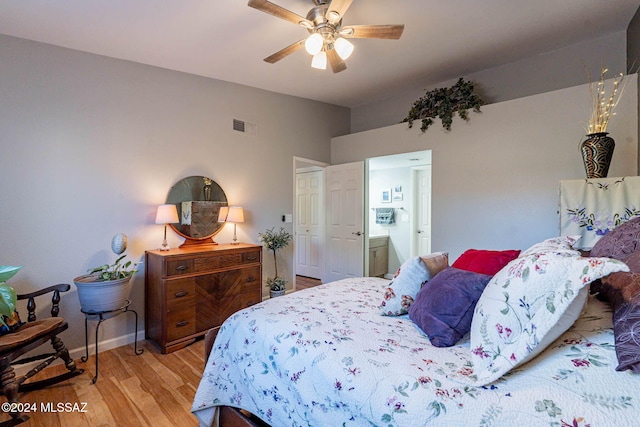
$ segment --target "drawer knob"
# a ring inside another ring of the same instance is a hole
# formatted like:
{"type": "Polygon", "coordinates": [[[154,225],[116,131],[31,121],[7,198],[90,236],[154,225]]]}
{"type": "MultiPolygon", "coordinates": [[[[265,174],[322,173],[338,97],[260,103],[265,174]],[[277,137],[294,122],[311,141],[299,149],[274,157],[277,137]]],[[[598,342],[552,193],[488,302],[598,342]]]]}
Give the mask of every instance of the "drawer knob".
{"type": "Polygon", "coordinates": [[[188,295],[188,292],[186,291],[179,291],[181,292],[177,292],[175,295],[176,298],[184,297],[188,295]]]}
{"type": "Polygon", "coordinates": [[[256,278],[252,277],[248,277],[246,281],[248,282],[252,282],[256,281],[256,278]]]}
{"type": "Polygon", "coordinates": [[[257,256],[248,256],[247,259],[248,260],[252,261],[257,259],[257,256]]]}
{"type": "Polygon", "coordinates": [[[189,324],[189,322],[187,321],[180,321],[175,324],[176,327],[183,327],[189,324]]]}
{"type": "Polygon", "coordinates": [[[179,271],[183,271],[188,269],[188,266],[186,265],[180,265],[176,267],[176,270],[179,271]]]}

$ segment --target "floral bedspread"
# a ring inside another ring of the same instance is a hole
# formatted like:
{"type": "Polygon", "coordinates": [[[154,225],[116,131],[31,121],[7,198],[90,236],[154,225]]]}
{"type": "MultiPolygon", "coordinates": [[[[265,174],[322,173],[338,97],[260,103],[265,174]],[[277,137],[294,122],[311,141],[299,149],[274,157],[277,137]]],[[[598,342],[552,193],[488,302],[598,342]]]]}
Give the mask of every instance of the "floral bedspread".
{"type": "Polygon", "coordinates": [[[456,346],[436,349],[407,316],[394,317],[380,316],[378,307],[389,281],[376,278],[359,278],[338,281],[269,300],[236,313],[221,326],[191,409],[203,425],[215,425],[218,404],[246,409],[273,426],[562,426],[581,427],[638,425],[640,418],[640,376],[627,372],[617,372],[610,308],[593,298],[589,299],[587,310],[573,327],[536,358],[488,386],[476,387],[468,384],[475,376],[467,337],[456,346]]]}

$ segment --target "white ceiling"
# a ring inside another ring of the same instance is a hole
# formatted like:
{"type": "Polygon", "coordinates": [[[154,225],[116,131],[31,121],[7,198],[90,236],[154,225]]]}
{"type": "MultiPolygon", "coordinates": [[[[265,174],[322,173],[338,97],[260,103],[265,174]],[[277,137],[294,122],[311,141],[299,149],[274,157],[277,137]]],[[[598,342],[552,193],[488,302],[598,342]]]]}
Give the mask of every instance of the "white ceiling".
{"type": "MultiPolygon", "coordinates": [[[[248,7],[246,0],[16,0],[0,2],[0,33],[51,44],[237,83],[344,106],[352,107],[387,98],[392,95],[427,86],[611,33],[625,30],[640,4],[638,0],[355,0],[343,18],[343,24],[406,24],[401,40],[355,39],[355,53],[346,61],[348,69],[338,74],[311,69],[309,55],[301,50],[275,64],[267,64],[261,59],[308,35],[303,28],[248,7]]],[[[272,0],[277,4],[303,16],[314,6],[312,0],[272,0]]]]}

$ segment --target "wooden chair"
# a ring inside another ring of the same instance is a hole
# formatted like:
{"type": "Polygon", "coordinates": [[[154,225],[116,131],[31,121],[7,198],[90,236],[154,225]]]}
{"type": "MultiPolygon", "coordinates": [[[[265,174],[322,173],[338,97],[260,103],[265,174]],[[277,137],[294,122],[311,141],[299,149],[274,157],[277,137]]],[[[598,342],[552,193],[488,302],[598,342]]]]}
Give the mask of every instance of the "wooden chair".
{"type": "Polygon", "coordinates": [[[59,284],[34,292],[18,296],[18,300],[28,300],[27,305],[28,314],[27,321],[15,331],[0,337],[0,393],[5,395],[9,404],[14,404],[10,411],[11,418],[1,423],[1,427],[15,426],[29,419],[28,415],[20,412],[18,394],[24,392],[48,386],[84,373],[82,369],[77,369],[76,364],[71,358],[67,349],[58,336],[62,332],[68,328],[68,324],[58,315],[59,311],[60,293],[70,290],[70,284],[59,284]],[[24,382],[53,362],[58,358],[62,358],[68,371],[57,376],[37,381],[24,382]],[[35,298],[53,292],[52,299],[51,317],[43,320],[36,320],[36,307],[35,298]],[[51,342],[54,352],[37,355],[17,360],[21,356],[47,342],[51,342]],[[22,376],[16,376],[13,365],[33,362],[38,360],[44,360],[22,376]]]}

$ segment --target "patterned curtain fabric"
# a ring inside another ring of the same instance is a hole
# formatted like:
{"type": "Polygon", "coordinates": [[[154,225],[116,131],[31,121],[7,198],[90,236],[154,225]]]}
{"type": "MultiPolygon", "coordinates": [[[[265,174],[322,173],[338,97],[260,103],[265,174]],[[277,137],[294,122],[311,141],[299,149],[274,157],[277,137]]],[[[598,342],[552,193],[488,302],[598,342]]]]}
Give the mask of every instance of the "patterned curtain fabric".
{"type": "Polygon", "coordinates": [[[577,248],[588,250],[604,235],[619,225],[635,217],[640,215],[640,176],[628,177],[574,180],[560,180],[560,235],[564,236],[573,235],[578,235],[582,237],[576,244],[577,248]]]}

